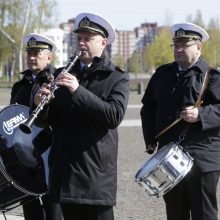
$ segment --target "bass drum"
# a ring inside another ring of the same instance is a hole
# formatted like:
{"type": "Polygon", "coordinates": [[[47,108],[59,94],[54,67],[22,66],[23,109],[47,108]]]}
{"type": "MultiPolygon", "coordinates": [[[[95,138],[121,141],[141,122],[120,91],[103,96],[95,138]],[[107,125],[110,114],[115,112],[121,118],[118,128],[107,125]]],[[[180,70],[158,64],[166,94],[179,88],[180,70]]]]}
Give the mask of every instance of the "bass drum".
{"type": "Polygon", "coordinates": [[[39,197],[47,193],[47,186],[45,178],[44,164],[41,155],[41,151],[49,148],[51,140],[50,133],[51,132],[45,129],[33,126],[31,134],[24,134],[19,128],[19,124],[24,123],[29,116],[29,108],[22,105],[14,104],[16,105],[9,105],[0,111],[0,210],[4,210],[16,203],[25,201],[30,196],[39,197]]]}

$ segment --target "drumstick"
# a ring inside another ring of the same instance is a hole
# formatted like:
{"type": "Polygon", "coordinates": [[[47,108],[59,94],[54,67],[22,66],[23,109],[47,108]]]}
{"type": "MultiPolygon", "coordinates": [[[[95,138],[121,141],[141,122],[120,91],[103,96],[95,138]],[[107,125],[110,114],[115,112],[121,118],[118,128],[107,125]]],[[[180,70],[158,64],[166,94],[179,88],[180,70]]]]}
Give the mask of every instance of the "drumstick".
{"type": "MultiPolygon", "coordinates": [[[[156,139],[161,135],[167,131],[172,127],[182,120],[182,118],[179,118],[177,119],[172,123],[169,125],[159,133],[155,136],[155,140],[156,139]]],[[[204,101],[199,101],[201,102],[196,102],[193,108],[200,107],[203,102],[204,101]]]]}

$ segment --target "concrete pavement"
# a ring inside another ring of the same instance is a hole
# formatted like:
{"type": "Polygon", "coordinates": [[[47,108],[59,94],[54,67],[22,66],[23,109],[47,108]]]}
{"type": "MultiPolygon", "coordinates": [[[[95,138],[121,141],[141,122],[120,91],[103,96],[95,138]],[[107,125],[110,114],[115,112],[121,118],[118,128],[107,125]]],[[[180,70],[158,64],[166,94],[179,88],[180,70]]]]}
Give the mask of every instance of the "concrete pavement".
{"type": "Polygon", "coordinates": [[[0,220],[7,220],[5,219],[10,220],[24,220],[24,217],[23,216],[15,215],[16,214],[12,215],[5,214],[6,215],[6,219],[3,215],[3,214],[0,214],[0,220]]]}

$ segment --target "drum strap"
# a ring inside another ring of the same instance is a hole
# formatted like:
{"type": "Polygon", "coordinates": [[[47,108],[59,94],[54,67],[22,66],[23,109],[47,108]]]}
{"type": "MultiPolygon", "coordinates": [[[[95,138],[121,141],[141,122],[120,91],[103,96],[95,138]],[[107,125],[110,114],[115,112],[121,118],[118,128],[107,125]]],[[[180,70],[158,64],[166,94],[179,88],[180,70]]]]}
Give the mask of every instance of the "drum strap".
{"type": "MultiPolygon", "coordinates": [[[[195,108],[201,106],[202,102],[203,104],[202,97],[203,96],[205,89],[206,89],[208,84],[209,78],[210,75],[209,75],[211,68],[212,67],[208,67],[205,74],[203,83],[199,94],[194,106],[195,108]]],[[[183,119],[181,118],[179,118],[177,119],[165,128],[159,133],[155,136],[155,140],[156,139],[167,131],[183,119]]],[[[184,138],[185,134],[188,129],[183,129],[183,132],[181,134],[182,137],[180,138],[184,138]]],[[[186,127],[188,127],[187,125],[186,127]]]]}

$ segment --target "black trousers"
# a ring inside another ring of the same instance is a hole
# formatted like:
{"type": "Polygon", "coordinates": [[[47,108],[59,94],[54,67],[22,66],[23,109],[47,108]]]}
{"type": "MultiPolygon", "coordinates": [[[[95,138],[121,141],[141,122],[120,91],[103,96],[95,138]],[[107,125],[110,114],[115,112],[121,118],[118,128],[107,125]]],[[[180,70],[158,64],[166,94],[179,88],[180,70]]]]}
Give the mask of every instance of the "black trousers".
{"type": "Polygon", "coordinates": [[[64,219],[65,220],[114,220],[113,207],[111,206],[91,205],[72,204],[70,203],[61,203],[61,208],[63,213],[64,219]]]}
{"type": "Polygon", "coordinates": [[[42,197],[42,202],[37,198],[33,200],[31,200],[32,198],[30,197],[30,201],[24,204],[23,207],[24,219],[27,220],[61,220],[63,219],[62,215],[62,211],[59,203],[50,203],[48,196],[49,195],[46,195],[42,197]]]}
{"type": "Polygon", "coordinates": [[[164,195],[164,200],[166,204],[167,220],[218,220],[217,213],[218,215],[217,201],[216,194],[218,181],[219,179],[220,171],[208,172],[201,172],[198,167],[194,165],[192,169],[182,181],[170,191],[164,195]]]}

